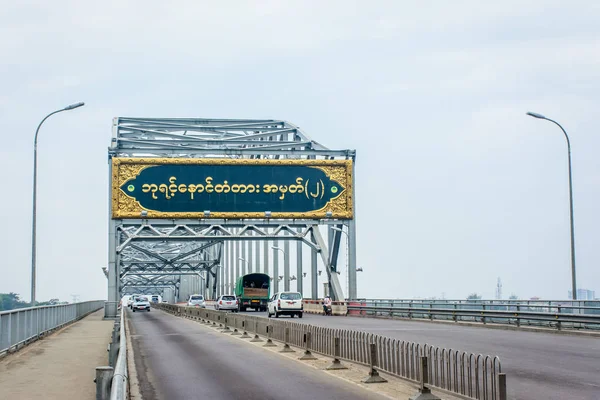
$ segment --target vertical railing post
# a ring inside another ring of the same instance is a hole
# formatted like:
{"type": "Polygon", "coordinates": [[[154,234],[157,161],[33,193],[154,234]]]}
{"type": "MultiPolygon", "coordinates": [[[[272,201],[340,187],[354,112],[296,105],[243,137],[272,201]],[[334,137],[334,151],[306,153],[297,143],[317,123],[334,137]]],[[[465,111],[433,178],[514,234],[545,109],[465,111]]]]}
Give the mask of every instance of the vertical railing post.
{"type": "Polygon", "coordinates": [[[316,360],[317,358],[313,356],[310,350],[312,346],[312,339],[311,332],[305,332],[304,335],[305,352],[304,352],[303,356],[299,357],[300,360],[316,360]]]}
{"type": "Polygon", "coordinates": [[[102,366],[104,367],[96,367],[96,377],[94,381],[96,384],[96,400],[110,400],[110,388],[112,379],[114,372],[113,367],[102,366]]]}
{"type": "Polygon", "coordinates": [[[378,372],[375,368],[377,364],[377,346],[374,342],[369,345],[370,350],[369,365],[370,369],[369,376],[362,380],[363,383],[383,383],[388,381],[380,376],[378,372]]]}
{"type": "Polygon", "coordinates": [[[453,304],[453,310],[454,308],[453,317],[454,322],[457,322],[457,317],[456,313],[457,309],[457,304],[455,304],[457,303],[453,304]]]}
{"type": "Polygon", "coordinates": [[[281,353],[292,352],[296,352],[289,346],[289,342],[290,336],[289,327],[285,327],[284,340],[284,346],[280,352],[281,353]]]}
{"type": "Polygon", "coordinates": [[[482,317],[482,323],[485,324],[486,324],[486,320],[485,313],[486,309],[485,304],[482,304],[482,309],[481,313],[482,317]]]}
{"type": "Polygon", "coordinates": [[[334,359],[332,363],[325,369],[329,370],[333,370],[348,369],[343,364],[342,365],[339,358],[340,356],[340,338],[335,336],[334,341],[334,359]]]}
{"type": "Polygon", "coordinates": [[[267,340],[263,347],[277,347],[277,346],[272,340],[272,336],[273,326],[271,325],[269,325],[266,327],[267,331],[267,340]]]}
{"type": "Polygon", "coordinates": [[[237,317],[234,316],[233,318],[234,322],[233,325],[234,329],[232,333],[230,334],[233,336],[240,336],[241,334],[238,329],[237,326],[237,317]]]}
{"type": "Polygon", "coordinates": [[[498,378],[498,400],[507,400],[506,381],[506,374],[504,373],[499,373],[498,378]]]}
{"type": "Polygon", "coordinates": [[[231,331],[229,327],[229,319],[226,315],[224,319],[224,325],[225,323],[224,330],[223,328],[222,333],[230,333],[231,331]]]}
{"type": "Polygon", "coordinates": [[[421,356],[420,359],[419,382],[420,384],[418,391],[415,395],[410,397],[409,400],[441,400],[440,398],[432,394],[431,391],[427,385],[429,384],[429,375],[428,360],[427,356],[421,356]]]}
{"type": "Polygon", "coordinates": [[[249,341],[252,342],[263,342],[262,338],[261,340],[258,334],[258,321],[259,320],[255,319],[254,324],[254,333],[255,333],[254,337],[249,341]]]}
{"type": "Polygon", "coordinates": [[[242,336],[239,337],[243,339],[250,338],[252,338],[248,335],[247,330],[247,320],[245,317],[244,320],[242,322],[243,333],[242,336]]]}

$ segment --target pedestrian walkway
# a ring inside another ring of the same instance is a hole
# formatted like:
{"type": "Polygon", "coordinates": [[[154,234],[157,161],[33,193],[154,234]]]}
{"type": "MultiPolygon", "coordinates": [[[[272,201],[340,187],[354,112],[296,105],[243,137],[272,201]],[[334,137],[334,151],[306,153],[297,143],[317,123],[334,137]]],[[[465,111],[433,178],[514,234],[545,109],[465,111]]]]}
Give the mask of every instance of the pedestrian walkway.
{"type": "Polygon", "coordinates": [[[0,360],[0,399],[23,400],[45,399],[43,400],[64,399],[95,400],[95,367],[108,365],[107,347],[114,322],[110,320],[103,320],[104,310],[100,310],[54,334],[32,344],[19,351],[0,360]]]}

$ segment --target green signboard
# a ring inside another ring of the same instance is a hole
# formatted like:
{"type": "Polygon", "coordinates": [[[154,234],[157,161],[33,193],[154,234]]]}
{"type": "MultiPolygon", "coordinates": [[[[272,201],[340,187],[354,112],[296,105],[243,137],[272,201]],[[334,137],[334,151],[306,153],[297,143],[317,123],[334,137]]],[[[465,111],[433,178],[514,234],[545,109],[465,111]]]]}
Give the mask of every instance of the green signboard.
{"type": "Polygon", "coordinates": [[[327,217],[349,219],[353,217],[352,204],[352,160],[277,160],[219,159],[113,158],[112,195],[112,218],[214,218],[323,218],[327,217]]]}

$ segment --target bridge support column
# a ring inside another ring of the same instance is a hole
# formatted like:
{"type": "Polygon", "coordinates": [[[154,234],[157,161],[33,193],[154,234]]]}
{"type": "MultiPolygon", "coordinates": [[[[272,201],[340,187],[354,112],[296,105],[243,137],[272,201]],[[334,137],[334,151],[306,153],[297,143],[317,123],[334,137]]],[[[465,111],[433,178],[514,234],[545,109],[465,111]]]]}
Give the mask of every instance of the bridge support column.
{"type": "MultiPolygon", "coordinates": [[[[241,245],[240,241],[236,241],[235,244],[235,256],[234,260],[236,267],[235,275],[234,280],[237,281],[237,279],[241,276],[240,272],[241,274],[240,266],[242,262],[239,258],[241,257],[241,245]]],[[[240,232],[237,228],[236,233],[240,232]]]]}
{"type": "MultiPolygon", "coordinates": [[[[303,282],[303,274],[302,255],[303,245],[302,241],[298,240],[297,243],[296,255],[297,257],[296,263],[297,271],[296,270],[297,278],[296,291],[301,293],[303,298],[307,298],[304,293],[303,282]]],[[[297,230],[301,233],[301,228],[297,230]]]]}
{"type": "Polygon", "coordinates": [[[348,271],[348,299],[357,299],[357,286],[356,255],[356,230],[355,219],[349,221],[348,228],[348,271]]]}
{"type": "Polygon", "coordinates": [[[118,257],[116,253],[117,234],[116,221],[110,218],[109,223],[108,252],[108,300],[107,305],[105,308],[105,318],[115,319],[117,315],[117,305],[119,300],[120,270],[118,263],[118,257]]]}
{"type": "Polygon", "coordinates": [[[318,258],[317,251],[313,248],[311,248],[311,298],[314,300],[318,299],[318,258]]]}
{"type": "MultiPolygon", "coordinates": [[[[263,267],[262,269],[265,274],[269,275],[270,270],[269,263],[269,241],[265,239],[263,249],[263,267]]],[[[274,289],[273,291],[272,289],[272,293],[275,293],[274,289]]]]}
{"type": "Polygon", "coordinates": [[[228,270],[229,276],[229,282],[230,286],[228,292],[229,293],[234,293],[235,280],[234,273],[234,243],[230,241],[229,242],[229,251],[228,249],[229,257],[229,263],[228,267],[229,271],[228,270]]]}
{"type": "Polygon", "coordinates": [[[241,264],[242,273],[241,276],[242,276],[246,275],[249,268],[249,262],[246,256],[246,252],[247,242],[245,241],[240,242],[241,248],[241,259],[242,257],[241,264]]]}
{"type": "Polygon", "coordinates": [[[260,266],[260,243],[261,242],[257,241],[255,243],[255,258],[254,271],[258,274],[261,270],[259,266],[260,266]]]}
{"type": "MultiPolygon", "coordinates": [[[[272,249],[273,257],[273,289],[272,293],[276,293],[279,292],[279,257],[278,250],[274,249],[272,249]]],[[[274,241],[273,242],[273,246],[277,248],[278,246],[278,241],[276,240],[274,241]]]]}
{"type": "MultiPolygon", "coordinates": [[[[286,291],[290,291],[290,245],[289,240],[285,240],[284,243],[284,290],[286,291]]],[[[287,232],[285,234],[287,237],[287,232]]]]}
{"type": "MultiPolygon", "coordinates": [[[[254,242],[249,240],[248,245],[247,260],[248,272],[249,273],[257,272],[255,270],[253,256],[254,258],[253,251],[253,247],[254,242]]],[[[253,232],[251,232],[251,235],[253,235],[253,232]]]]}

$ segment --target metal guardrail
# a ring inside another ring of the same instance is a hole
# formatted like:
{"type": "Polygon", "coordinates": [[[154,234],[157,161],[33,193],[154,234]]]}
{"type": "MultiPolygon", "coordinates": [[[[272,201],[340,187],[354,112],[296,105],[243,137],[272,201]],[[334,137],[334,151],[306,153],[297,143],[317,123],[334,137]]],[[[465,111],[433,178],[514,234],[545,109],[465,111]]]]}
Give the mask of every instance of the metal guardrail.
{"type": "Polygon", "coordinates": [[[600,307],[595,306],[600,302],[585,301],[586,305],[580,305],[585,302],[567,302],[575,304],[568,304],[553,302],[536,303],[488,301],[425,301],[403,300],[364,300],[351,303],[348,307],[349,313],[354,315],[395,317],[411,319],[442,320],[460,322],[468,322],[505,324],[517,326],[531,326],[561,329],[600,330],[600,307]]]}
{"type": "Polygon", "coordinates": [[[96,378],[94,381],[96,384],[96,400],[124,400],[128,398],[128,379],[127,356],[127,345],[125,325],[125,310],[120,309],[120,316],[115,321],[113,328],[111,342],[108,347],[108,366],[101,366],[96,368],[96,378]]]}
{"type": "Polygon", "coordinates": [[[114,372],[111,379],[112,381],[110,397],[111,400],[125,400],[127,397],[127,383],[128,379],[127,360],[127,349],[124,317],[125,311],[121,309],[121,314],[119,331],[118,354],[114,368],[114,372]]]}
{"type": "Polygon", "coordinates": [[[68,324],[76,321],[91,313],[104,307],[104,300],[91,301],[62,305],[32,307],[0,312],[0,356],[18,349],[40,338],[54,330],[58,329],[68,324]]]}
{"type": "Polygon", "coordinates": [[[399,340],[364,332],[315,326],[248,315],[166,304],[153,305],[177,316],[199,320],[228,329],[233,329],[246,334],[254,333],[257,340],[259,335],[320,354],[374,367],[378,370],[418,384],[420,379],[421,357],[427,357],[429,366],[427,373],[429,385],[441,391],[468,399],[505,400],[506,382],[498,357],[478,355],[466,352],[399,340]],[[376,357],[372,356],[370,347],[374,344],[376,348],[376,357]]]}

